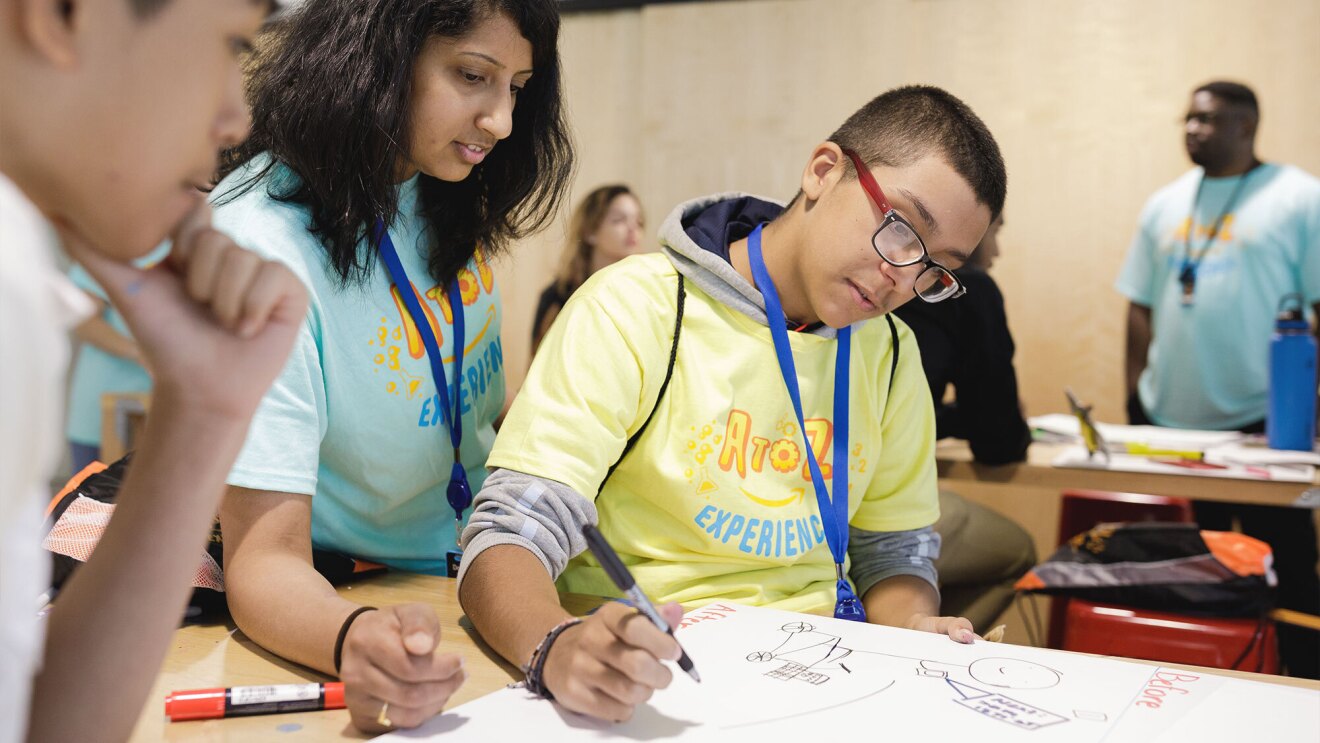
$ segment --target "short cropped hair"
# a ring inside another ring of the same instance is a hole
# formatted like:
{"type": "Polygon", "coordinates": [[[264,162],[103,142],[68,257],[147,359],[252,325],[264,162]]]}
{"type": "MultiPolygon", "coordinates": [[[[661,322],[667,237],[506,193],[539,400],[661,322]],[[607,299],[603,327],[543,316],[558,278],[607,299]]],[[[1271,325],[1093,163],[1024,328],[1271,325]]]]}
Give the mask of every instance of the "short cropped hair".
{"type": "Polygon", "coordinates": [[[987,127],[965,103],[946,91],[936,87],[915,85],[897,88],[879,95],[854,113],[828,139],[843,148],[854,150],[868,166],[902,167],[935,152],[943,156],[951,167],[969,184],[979,202],[988,207],[993,218],[1002,212],[1006,193],[1006,170],[998,145],[987,127]]]}
{"type": "Polygon", "coordinates": [[[1229,105],[1248,112],[1258,120],[1260,115],[1257,98],[1253,90],[1244,84],[1228,81],[1212,81],[1199,86],[1193,93],[1207,92],[1229,105]]]}

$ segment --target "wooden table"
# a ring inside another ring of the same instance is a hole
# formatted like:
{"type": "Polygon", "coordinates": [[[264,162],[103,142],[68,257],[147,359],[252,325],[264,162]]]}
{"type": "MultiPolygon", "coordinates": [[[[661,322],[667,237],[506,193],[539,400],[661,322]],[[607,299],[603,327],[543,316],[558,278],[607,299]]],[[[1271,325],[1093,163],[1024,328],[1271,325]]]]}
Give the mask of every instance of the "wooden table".
{"type": "Polygon", "coordinates": [[[938,476],[956,490],[959,482],[982,485],[1047,488],[1055,490],[1080,489],[1139,493],[1251,504],[1320,508],[1320,472],[1309,486],[1305,484],[1271,481],[1126,472],[1098,469],[1052,467],[1051,462],[1067,445],[1034,443],[1029,448],[1027,462],[996,466],[975,463],[966,441],[947,439],[939,442],[936,451],[938,476]]]}
{"type": "MultiPolygon", "coordinates": [[[[281,660],[261,649],[229,625],[188,626],[177,631],[161,673],[130,740],[137,742],[168,740],[241,741],[318,741],[330,739],[364,739],[368,737],[352,728],[346,710],[171,723],[163,716],[163,699],[169,691],[226,686],[295,683],[329,680],[321,674],[281,660]]],[[[457,601],[455,581],[445,578],[390,572],[340,589],[340,594],[357,603],[381,606],[422,601],[435,607],[443,625],[440,652],[456,652],[464,655],[469,678],[451,700],[451,707],[476,699],[521,678],[521,674],[482,643],[472,630],[460,626],[461,611],[457,601]]],[[[1200,672],[1320,690],[1320,682],[1182,666],[1200,672]]],[[[601,602],[599,598],[564,596],[564,606],[574,613],[583,613],[601,602]]]]}
{"type": "MultiPolygon", "coordinates": [[[[160,674],[130,739],[135,742],[170,740],[239,741],[317,741],[329,739],[365,739],[369,737],[351,727],[347,710],[297,713],[171,723],[164,715],[164,698],[170,691],[232,686],[322,682],[332,678],[274,656],[243,635],[231,624],[185,626],[176,632],[160,674]]],[[[446,578],[397,572],[390,572],[338,588],[341,596],[358,604],[380,606],[420,602],[434,606],[443,626],[439,651],[463,654],[469,678],[451,699],[450,707],[471,701],[521,679],[523,674],[480,641],[461,614],[456,581],[446,578]]],[[[603,602],[600,598],[566,595],[561,598],[567,610],[581,615],[603,602]]]]}

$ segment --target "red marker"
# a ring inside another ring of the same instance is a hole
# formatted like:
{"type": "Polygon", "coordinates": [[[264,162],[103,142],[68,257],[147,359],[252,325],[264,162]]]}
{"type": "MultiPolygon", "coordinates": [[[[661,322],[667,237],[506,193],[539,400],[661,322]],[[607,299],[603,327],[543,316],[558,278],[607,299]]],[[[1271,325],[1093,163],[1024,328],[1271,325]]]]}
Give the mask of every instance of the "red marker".
{"type": "Polygon", "coordinates": [[[165,712],[171,721],[178,721],[293,712],[344,709],[344,684],[340,682],[233,687],[183,691],[175,691],[165,698],[165,712]]]}

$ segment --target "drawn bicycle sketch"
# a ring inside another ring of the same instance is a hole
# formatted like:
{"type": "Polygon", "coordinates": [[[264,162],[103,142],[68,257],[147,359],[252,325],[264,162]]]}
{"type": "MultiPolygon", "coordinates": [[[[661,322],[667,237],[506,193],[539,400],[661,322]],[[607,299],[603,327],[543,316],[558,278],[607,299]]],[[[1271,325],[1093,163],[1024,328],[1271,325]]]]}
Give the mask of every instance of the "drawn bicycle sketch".
{"type": "MultiPolygon", "coordinates": [[[[775,681],[821,686],[837,678],[845,678],[861,673],[890,677],[875,679],[884,685],[876,693],[888,689],[903,676],[944,681],[953,692],[953,702],[982,715],[1027,731],[1067,722],[1070,718],[986,688],[1029,691],[1053,688],[1061,683],[1062,675],[1052,668],[1020,659],[996,657],[979,658],[969,663],[907,656],[845,645],[842,637],[819,630],[809,622],[797,621],[782,625],[780,629],[785,635],[779,645],[772,649],[750,652],[745,659],[750,663],[775,665],[763,675],[775,681]]],[[[1095,721],[1106,719],[1104,713],[1077,710],[1073,717],[1095,721]]]]}

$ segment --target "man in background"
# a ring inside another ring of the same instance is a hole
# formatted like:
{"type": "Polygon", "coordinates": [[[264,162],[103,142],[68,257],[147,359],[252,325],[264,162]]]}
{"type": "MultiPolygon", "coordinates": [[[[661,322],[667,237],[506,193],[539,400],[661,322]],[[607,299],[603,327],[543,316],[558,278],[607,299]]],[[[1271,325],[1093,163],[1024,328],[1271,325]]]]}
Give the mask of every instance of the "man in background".
{"type": "MultiPolygon", "coordinates": [[[[1194,90],[1185,119],[1185,146],[1196,167],[1153,195],[1147,202],[1115,288],[1130,299],[1127,328],[1126,377],[1130,423],[1182,428],[1263,432],[1268,400],[1268,348],[1281,298],[1296,292],[1320,312],[1320,180],[1294,166],[1263,162],[1255,155],[1254,142],[1260,118],[1256,95],[1246,86],[1231,82],[1210,82],[1194,90]]],[[[1228,530],[1236,517],[1245,533],[1269,542],[1274,549],[1281,607],[1320,614],[1320,583],[1316,576],[1317,536],[1310,512],[1286,508],[1197,502],[1196,517],[1203,529],[1228,530]]],[[[1320,678],[1320,642],[1312,631],[1280,626],[1280,641],[1284,664],[1293,675],[1320,678]]]]}

